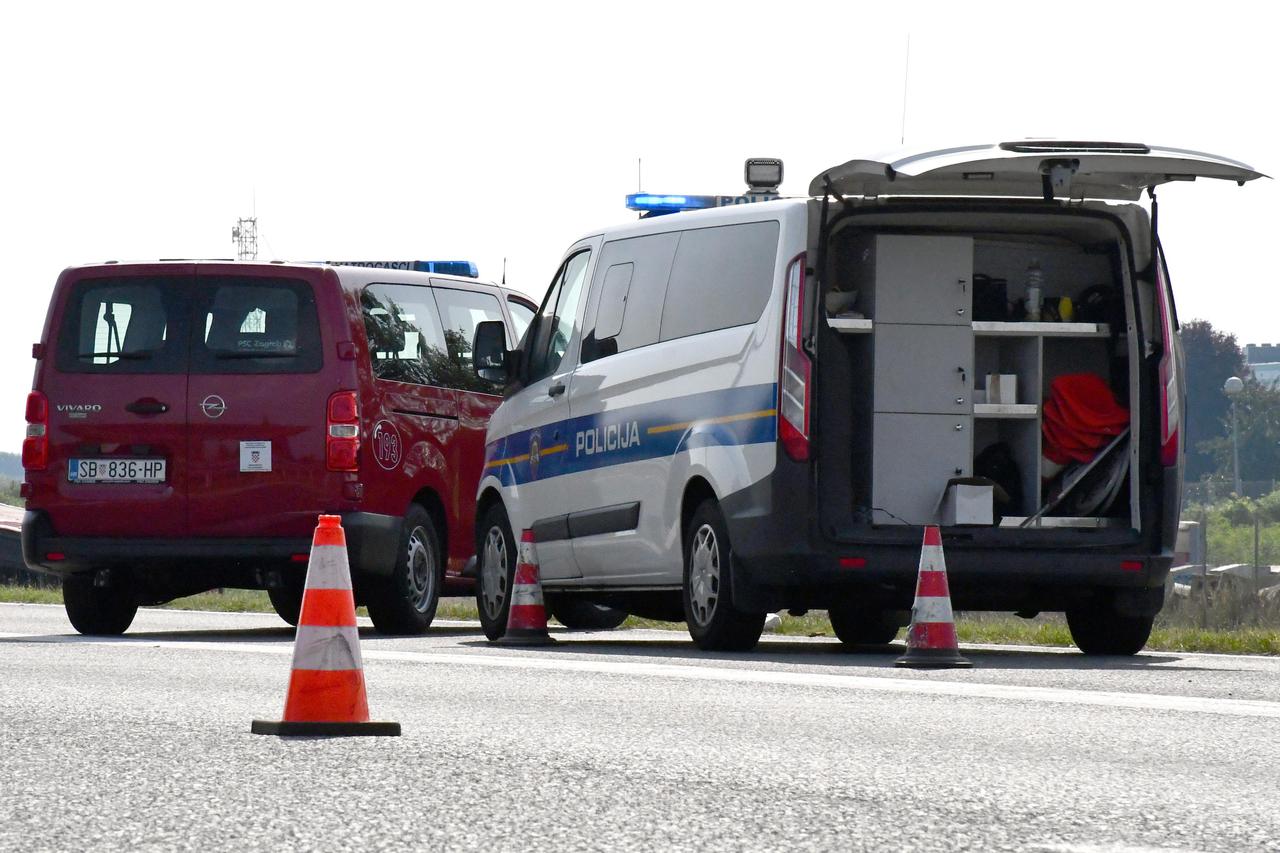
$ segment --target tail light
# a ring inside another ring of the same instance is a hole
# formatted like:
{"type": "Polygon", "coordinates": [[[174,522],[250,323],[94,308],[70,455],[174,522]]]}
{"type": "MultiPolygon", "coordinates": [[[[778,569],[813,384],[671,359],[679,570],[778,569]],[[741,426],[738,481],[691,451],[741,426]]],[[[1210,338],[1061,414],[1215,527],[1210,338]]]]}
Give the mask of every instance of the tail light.
{"type": "Polygon", "coordinates": [[[784,306],[784,325],[781,348],[779,395],[779,438],[787,455],[795,461],[807,461],[810,455],[809,428],[811,361],[802,348],[805,271],[806,254],[802,253],[788,265],[786,280],[786,296],[784,306]]]}
{"type": "Polygon", "coordinates": [[[1180,406],[1178,365],[1175,345],[1176,333],[1171,295],[1164,269],[1163,257],[1158,255],[1156,261],[1156,286],[1163,347],[1163,352],[1159,365],[1161,409],[1160,458],[1162,466],[1169,467],[1177,465],[1179,456],[1179,414],[1180,406]]]}
{"type": "Polygon", "coordinates": [[[353,472],[358,470],[360,441],[359,436],[359,411],[356,391],[342,391],[329,396],[327,407],[326,464],[327,470],[353,472]]]}
{"type": "Polygon", "coordinates": [[[22,450],[22,466],[29,471],[42,471],[46,469],[49,461],[48,415],[49,411],[47,397],[41,392],[33,391],[28,394],[26,409],[27,428],[22,450]]]}

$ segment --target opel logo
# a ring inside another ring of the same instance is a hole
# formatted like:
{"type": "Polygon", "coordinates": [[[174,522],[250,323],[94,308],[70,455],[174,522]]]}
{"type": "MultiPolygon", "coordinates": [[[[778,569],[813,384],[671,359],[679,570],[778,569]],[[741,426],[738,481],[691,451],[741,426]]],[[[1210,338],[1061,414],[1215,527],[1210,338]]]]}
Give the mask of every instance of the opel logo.
{"type": "Polygon", "coordinates": [[[225,412],[226,408],[225,402],[219,395],[208,395],[200,404],[203,413],[210,419],[217,419],[225,412]]]}

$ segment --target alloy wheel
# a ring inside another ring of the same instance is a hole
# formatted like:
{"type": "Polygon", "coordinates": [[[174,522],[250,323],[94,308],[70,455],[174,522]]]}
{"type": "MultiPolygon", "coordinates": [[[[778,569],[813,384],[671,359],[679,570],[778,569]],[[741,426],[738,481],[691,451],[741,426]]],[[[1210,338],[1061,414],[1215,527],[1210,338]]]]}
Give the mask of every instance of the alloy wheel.
{"type": "Polygon", "coordinates": [[[480,572],[481,596],[487,615],[494,620],[499,617],[507,593],[507,551],[506,540],[501,529],[497,526],[492,526],[486,536],[480,572]]]}
{"type": "Polygon", "coordinates": [[[719,546],[714,529],[709,524],[704,524],[695,533],[691,549],[689,575],[690,600],[694,617],[698,624],[704,626],[709,624],[714,615],[720,595],[720,557],[719,546]]]}

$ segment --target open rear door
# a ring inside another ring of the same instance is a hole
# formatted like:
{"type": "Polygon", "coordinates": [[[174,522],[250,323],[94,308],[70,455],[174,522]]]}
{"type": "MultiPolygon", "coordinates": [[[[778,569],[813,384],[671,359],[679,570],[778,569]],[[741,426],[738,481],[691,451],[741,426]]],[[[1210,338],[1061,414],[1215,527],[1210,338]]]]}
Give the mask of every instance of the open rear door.
{"type": "Polygon", "coordinates": [[[1264,176],[1246,164],[1211,154],[1133,143],[1024,140],[917,152],[904,152],[881,158],[851,160],[820,173],[810,184],[810,195],[821,196],[831,192],[846,196],[873,196],[888,195],[1020,197],[1136,201],[1145,189],[1169,182],[1213,178],[1243,183],[1264,176]]]}

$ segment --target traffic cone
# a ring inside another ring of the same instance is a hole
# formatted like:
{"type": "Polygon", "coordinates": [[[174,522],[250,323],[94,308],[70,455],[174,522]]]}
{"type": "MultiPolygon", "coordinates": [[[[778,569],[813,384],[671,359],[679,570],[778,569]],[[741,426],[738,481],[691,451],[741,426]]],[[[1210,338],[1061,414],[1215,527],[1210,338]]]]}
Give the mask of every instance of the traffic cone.
{"type": "Polygon", "coordinates": [[[519,557],[512,585],[508,624],[505,633],[497,642],[504,645],[538,646],[553,643],[554,639],[548,634],[546,610],[542,593],[533,530],[527,529],[522,533],[519,557]]]}
{"type": "Polygon", "coordinates": [[[971,663],[960,655],[950,600],[940,531],[937,526],[925,526],[916,595],[912,611],[912,620],[907,637],[907,652],[895,661],[895,666],[918,668],[956,668],[971,667],[971,663]]]}
{"type": "Polygon", "coordinates": [[[399,722],[370,722],[345,538],[339,515],[321,515],[314,533],[297,632],[283,721],[252,720],[251,731],[256,734],[308,736],[401,735],[399,722]]]}

